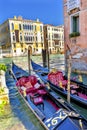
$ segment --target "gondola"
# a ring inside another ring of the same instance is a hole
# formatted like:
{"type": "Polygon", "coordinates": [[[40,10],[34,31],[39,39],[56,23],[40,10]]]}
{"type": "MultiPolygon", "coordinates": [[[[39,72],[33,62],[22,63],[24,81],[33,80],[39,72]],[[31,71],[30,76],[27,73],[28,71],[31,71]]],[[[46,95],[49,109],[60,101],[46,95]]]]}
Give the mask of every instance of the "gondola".
{"type": "Polygon", "coordinates": [[[42,83],[39,81],[35,75],[29,75],[27,76],[23,69],[23,72],[22,69],[13,63],[12,64],[12,69],[9,74],[13,77],[15,83],[18,89],[18,91],[28,106],[32,111],[35,115],[46,130],[67,130],[65,129],[78,130],[87,129],[87,120],[74,109],[71,105],[66,102],[61,98],[57,94],[42,83]],[[21,71],[22,73],[23,76],[21,76],[21,71]],[[17,78],[17,74],[18,72],[18,76],[17,78]]]}
{"type": "MultiPolygon", "coordinates": [[[[31,60],[32,67],[33,69],[36,73],[41,79],[42,81],[43,79],[44,83],[49,83],[50,87],[57,92],[66,97],[67,97],[67,85],[68,79],[67,81],[66,75],[65,77],[61,71],[54,72],[53,74],[53,72],[49,72],[49,71],[48,69],[41,66],[37,64],[31,60]],[[61,84],[62,82],[62,86],[61,88],[61,84]],[[61,83],[58,82],[61,81],[61,83]]],[[[78,104],[79,105],[83,107],[83,106],[87,107],[87,86],[82,83],[75,81],[71,79],[70,82],[71,80],[70,86],[71,92],[70,96],[71,100],[78,104]]]]}

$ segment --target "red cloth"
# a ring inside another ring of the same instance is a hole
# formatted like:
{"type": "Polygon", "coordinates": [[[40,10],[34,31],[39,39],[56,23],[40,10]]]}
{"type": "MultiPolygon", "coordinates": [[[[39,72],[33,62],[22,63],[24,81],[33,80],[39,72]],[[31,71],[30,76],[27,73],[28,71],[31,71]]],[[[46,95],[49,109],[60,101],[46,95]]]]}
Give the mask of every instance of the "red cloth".
{"type": "Polygon", "coordinates": [[[30,81],[27,82],[23,85],[27,88],[33,88],[33,87],[30,81]]]}
{"type": "Polygon", "coordinates": [[[29,80],[33,86],[38,82],[36,81],[38,81],[36,77],[32,75],[33,76],[29,76],[28,78],[28,82],[29,80]]]}
{"type": "Polygon", "coordinates": [[[48,80],[50,81],[55,85],[59,85],[59,83],[61,80],[63,87],[67,85],[67,80],[64,80],[64,77],[62,72],[61,71],[57,71],[57,72],[54,73],[54,72],[49,73],[48,76],[48,80]]]}
{"type": "Polygon", "coordinates": [[[44,95],[48,93],[44,90],[42,89],[41,89],[36,91],[38,92],[37,93],[41,95],[44,95]]]}
{"type": "Polygon", "coordinates": [[[17,86],[24,86],[24,84],[28,81],[26,79],[28,78],[25,77],[23,77],[19,79],[16,83],[17,86]]]}
{"type": "Polygon", "coordinates": [[[36,77],[32,75],[33,76],[24,77],[20,78],[17,82],[16,85],[19,86],[24,86],[25,83],[29,82],[34,86],[37,82],[38,81],[36,77]]]}

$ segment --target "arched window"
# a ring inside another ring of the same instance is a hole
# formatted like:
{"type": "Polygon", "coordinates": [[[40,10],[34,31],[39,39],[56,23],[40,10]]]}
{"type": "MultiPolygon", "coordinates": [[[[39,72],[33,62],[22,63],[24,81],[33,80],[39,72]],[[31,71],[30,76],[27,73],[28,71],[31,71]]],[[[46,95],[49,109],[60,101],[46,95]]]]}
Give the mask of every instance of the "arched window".
{"type": "Polygon", "coordinates": [[[20,36],[20,41],[22,41],[22,36],[20,36]]]}
{"type": "Polygon", "coordinates": [[[19,24],[19,30],[22,30],[21,24],[19,24]]]}
{"type": "Polygon", "coordinates": [[[12,30],[14,30],[14,24],[12,22],[12,30]]]}

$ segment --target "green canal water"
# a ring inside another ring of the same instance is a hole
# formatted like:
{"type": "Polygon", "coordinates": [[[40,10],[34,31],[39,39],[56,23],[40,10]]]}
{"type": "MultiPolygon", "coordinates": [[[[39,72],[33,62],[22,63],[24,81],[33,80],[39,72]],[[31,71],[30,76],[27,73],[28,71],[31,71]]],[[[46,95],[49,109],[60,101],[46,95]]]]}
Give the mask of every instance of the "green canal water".
{"type": "MultiPolygon", "coordinates": [[[[0,119],[0,130],[15,130],[13,129],[18,130],[44,130],[44,129],[41,125],[40,123],[31,111],[26,105],[25,103],[19,94],[17,94],[13,99],[10,99],[14,101],[14,99],[15,98],[16,98],[20,101],[20,105],[19,108],[15,103],[14,108],[17,107],[18,107],[19,111],[20,115],[20,118],[18,118],[18,116],[14,114],[13,110],[10,105],[9,109],[6,110],[10,112],[4,116],[1,116],[0,119]]],[[[13,61],[18,65],[27,71],[28,71],[28,58],[26,57],[15,57],[13,58],[4,58],[0,59],[0,63],[3,63],[8,64],[12,62],[13,61]]],[[[60,55],[56,54],[58,55],[50,55],[50,69],[55,68],[59,69],[64,71],[65,69],[64,63],[65,63],[64,59],[64,55],[60,55]]],[[[79,106],[78,105],[73,103],[74,104],[72,104],[74,108],[78,111],[87,119],[87,109],[79,106]]],[[[42,56],[31,56],[31,59],[37,63],[41,64],[42,66],[42,56]]],[[[86,82],[86,77],[87,76],[83,75],[82,74],[83,78],[85,84],[87,81],[86,82]]],[[[35,74],[34,73],[31,67],[31,74],[35,74]]],[[[73,76],[76,76],[76,74],[73,74],[73,76]]],[[[66,100],[65,98],[64,100],[66,100]]]]}

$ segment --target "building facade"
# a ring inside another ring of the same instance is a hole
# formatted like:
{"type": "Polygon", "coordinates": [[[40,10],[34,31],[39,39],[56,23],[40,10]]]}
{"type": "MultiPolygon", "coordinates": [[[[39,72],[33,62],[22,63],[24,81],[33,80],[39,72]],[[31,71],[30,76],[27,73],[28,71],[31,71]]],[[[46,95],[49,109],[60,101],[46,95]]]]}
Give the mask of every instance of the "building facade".
{"type": "Polygon", "coordinates": [[[71,67],[72,65],[72,70],[85,71],[87,71],[87,0],[64,0],[64,43],[65,47],[66,61],[66,67],[67,69],[67,64],[69,57],[70,53],[71,54],[72,62],[71,67]]]}
{"type": "Polygon", "coordinates": [[[37,19],[36,21],[24,19],[20,16],[18,18],[15,16],[13,17],[15,18],[9,19],[2,24],[0,26],[0,42],[2,45],[1,44],[2,49],[2,53],[5,54],[5,51],[9,56],[9,54],[13,56],[17,56],[26,54],[27,52],[28,47],[30,47],[31,53],[34,54],[40,54],[42,50],[44,47],[43,28],[43,23],[41,22],[37,19]]]}
{"type": "Polygon", "coordinates": [[[49,50],[50,53],[64,53],[64,26],[55,26],[47,24],[48,25],[44,25],[44,47],[48,50],[49,50]]]}

